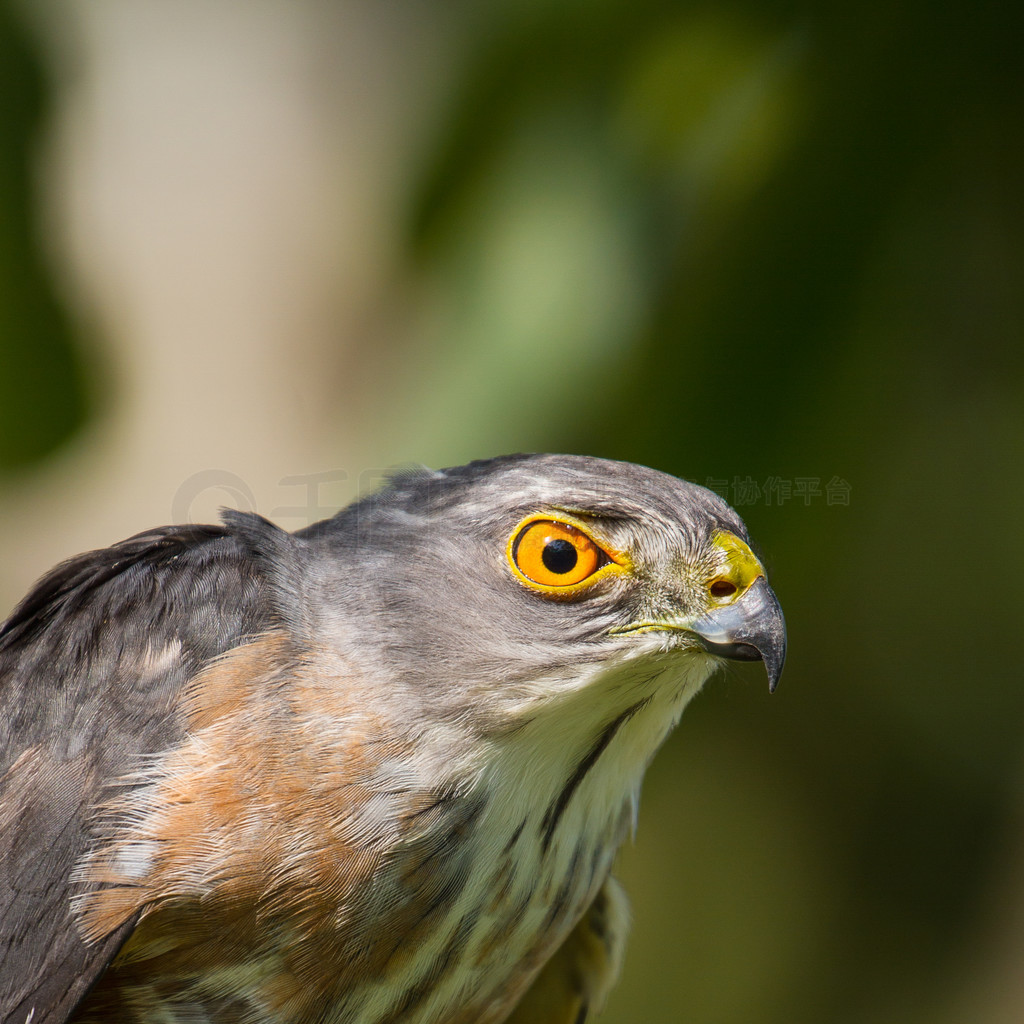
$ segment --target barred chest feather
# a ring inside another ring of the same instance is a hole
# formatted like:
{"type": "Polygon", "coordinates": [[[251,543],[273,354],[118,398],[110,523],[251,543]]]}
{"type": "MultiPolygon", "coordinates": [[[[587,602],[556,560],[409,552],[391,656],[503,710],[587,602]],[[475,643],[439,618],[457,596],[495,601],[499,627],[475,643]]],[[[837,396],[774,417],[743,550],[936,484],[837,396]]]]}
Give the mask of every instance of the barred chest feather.
{"type": "Polygon", "coordinates": [[[312,742],[296,766],[293,735],[279,731],[283,750],[266,741],[266,722],[252,719],[262,767],[232,764],[233,751],[217,744],[238,734],[238,723],[221,735],[214,720],[195,733],[193,744],[149,777],[128,830],[112,806],[112,819],[122,823],[82,868],[82,878],[104,886],[80,905],[83,928],[100,933],[140,906],[149,908],[113,968],[81,1009],[79,1023],[160,1021],[164,1024],[500,1024],[597,895],[633,819],[643,770],[711,669],[710,659],[672,659],[668,672],[635,662],[591,680],[567,680],[556,705],[524,697],[518,725],[481,743],[454,734],[455,725],[422,733],[414,749],[381,742],[368,720],[359,754],[312,742]],[[240,793],[249,794],[244,812],[227,804],[240,793]],[[204,844],[188,845],[190,835],[204,836],[204,844]]]}

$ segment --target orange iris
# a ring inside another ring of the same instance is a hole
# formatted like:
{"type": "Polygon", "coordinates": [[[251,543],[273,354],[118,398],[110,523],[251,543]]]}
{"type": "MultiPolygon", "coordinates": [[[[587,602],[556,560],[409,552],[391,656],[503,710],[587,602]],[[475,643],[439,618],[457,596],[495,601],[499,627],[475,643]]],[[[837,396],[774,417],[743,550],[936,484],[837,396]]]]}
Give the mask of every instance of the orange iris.
{"type": "Polygon", "coordinates": [[[523,575],[537,584],[554,587],[569,586],[582,582],[608,561],[607,556],[586,533],[572,525],[558,521],[541,520],[528,523],[518,536],[512,551],[516,566],[523,575]]]}

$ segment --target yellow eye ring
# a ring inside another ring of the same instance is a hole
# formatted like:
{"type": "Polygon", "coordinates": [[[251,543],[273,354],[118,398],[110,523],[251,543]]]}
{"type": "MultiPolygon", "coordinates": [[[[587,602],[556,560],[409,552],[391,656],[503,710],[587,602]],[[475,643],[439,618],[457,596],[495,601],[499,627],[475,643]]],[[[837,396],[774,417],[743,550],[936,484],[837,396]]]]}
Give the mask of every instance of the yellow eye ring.
{"type": "Polygon", "coordinates": [[[553,596],[568,596],[585,588],[609,571],[622,569],[623,556],[605,549],[580,526],[567,521],[534,515],[521,523],[511,535],[507,553],[510,564],[518,579],[535,589],[553,596]]]}

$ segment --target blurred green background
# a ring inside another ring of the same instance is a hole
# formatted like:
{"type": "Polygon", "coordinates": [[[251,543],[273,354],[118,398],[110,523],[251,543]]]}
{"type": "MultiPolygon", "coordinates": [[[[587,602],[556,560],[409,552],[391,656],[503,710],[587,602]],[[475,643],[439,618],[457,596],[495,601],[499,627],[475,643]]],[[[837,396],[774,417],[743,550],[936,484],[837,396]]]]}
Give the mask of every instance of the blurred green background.
{"type": "Polygon", "coordinates": [[[396,462],[448,465],[510,450],[576,451],[642,462],[716,488],[737,506],[766,558],[790,625],[790,663],[773,698],[756,668],[735,668],[706,688],[648,774],[637,842],[621,859],[636,918],[624,977],[602,1021],[711,1024],[1024,1021],[1024,688],[1019,659],[1024,577],[1024,88],[1020,14],[1010,4],[666,3],[649,0],[398,4],[326,2],[0,3],[0,590],[7,606],[55,559],[177,516],[206,517],[219,503],[246,504],[293,527],[338,504],[396,462]]]}

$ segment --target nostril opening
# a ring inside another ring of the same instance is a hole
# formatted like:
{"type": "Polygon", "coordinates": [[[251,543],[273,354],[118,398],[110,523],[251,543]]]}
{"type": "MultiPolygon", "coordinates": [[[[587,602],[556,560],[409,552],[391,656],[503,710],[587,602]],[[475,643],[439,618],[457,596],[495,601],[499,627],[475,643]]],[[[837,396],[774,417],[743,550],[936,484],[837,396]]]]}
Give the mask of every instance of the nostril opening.
{"type": "Polygon", "coordinates": [[[737,592],[737,586],[730,581],[723,579],[713,581],[709,588],[712,596],[716,598],[722,598],[730,596],[737,592]]]}

